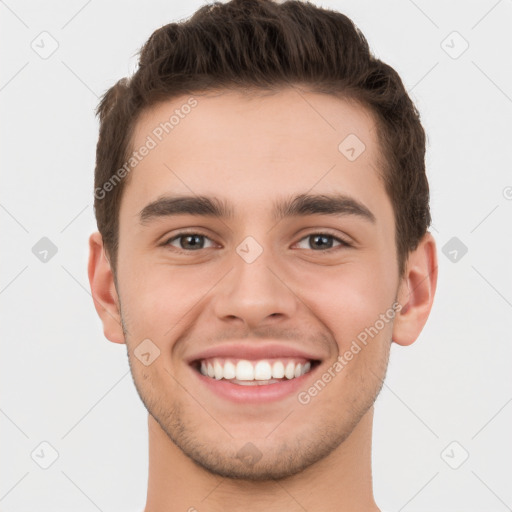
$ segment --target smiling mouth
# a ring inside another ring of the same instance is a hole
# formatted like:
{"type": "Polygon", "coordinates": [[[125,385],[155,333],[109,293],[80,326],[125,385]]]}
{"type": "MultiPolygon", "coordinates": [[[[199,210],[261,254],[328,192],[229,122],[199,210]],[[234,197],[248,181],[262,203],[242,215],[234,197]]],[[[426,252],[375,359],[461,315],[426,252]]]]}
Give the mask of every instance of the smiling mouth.
{"type": "Polygon", "coordinates": [[[318,360],[310,360],[302,358],[281,358],[254,360],[227,358],[210,358],[201,360],[194,361],[191,365],[195,370],[204,376],[218,381],[223,380],[235,384],[245,386],[257,386],[282,383],[291,380],[296,379],[308,373],[321,362],[318,360]]]}

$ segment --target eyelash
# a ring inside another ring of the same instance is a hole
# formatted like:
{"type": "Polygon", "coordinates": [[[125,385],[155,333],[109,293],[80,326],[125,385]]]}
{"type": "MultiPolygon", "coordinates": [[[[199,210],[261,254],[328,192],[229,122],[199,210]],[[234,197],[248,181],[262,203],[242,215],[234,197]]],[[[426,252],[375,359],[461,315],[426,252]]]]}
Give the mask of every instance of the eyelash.
{"type": "MultiPolygon", "coordinates": [[[[173,241],[185,236],[190,235],[197,235],[211,240],[208,236],[200,232],[196,231],[182,231],[170,238],[161,245],[167,247],[171,247],[177,252],[181,254],[188,254],[192,253],[197,252],[205,249],[190,250],[186,250],[169,245],[173,242],[173,241]]],[[[334,247],[322,250],[323,249],[316,250],[310,249],[311,251],[318,252],[326,252],[335,251],[336,249],[347,248],[352,247],[352,244],[341,238],[331,233],[321,231],[323,232],[312,232],[306,235],[299,240],[299,242],[312,236],[317,235],[327,236],[340,243],[341,245],[337,247],[334,247]]]]}

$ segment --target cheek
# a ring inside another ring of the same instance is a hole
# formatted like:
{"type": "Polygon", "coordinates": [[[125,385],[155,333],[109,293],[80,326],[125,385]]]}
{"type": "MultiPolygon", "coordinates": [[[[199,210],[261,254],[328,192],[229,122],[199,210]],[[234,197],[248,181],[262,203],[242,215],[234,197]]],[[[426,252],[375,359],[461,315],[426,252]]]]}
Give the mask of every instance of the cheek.
{"type": "Polygon", "coordinates": [[[208,291],[215,284],[215,280],[211,273],[203,274],[199,273],[191,267],[184,267],[174,270],[167,266],[156,263],[144,265],[133,263],[131,267],[126,261],[122,295],[122,301],[123,311],[129,319],[132,327],[131,332],[137,333],[137,337],[144,336],[162,340],[169,339],[174,333],[173,329],[190,315],[194,315],[208,291]],[[132,271],[137,268],[144,268],[139,272],[132,271]]]}
{"type": "MultiPolygon", "coordinates": [[[[315,285],[304,292],[308,304],[322,322],[334,333],[341,353],[364,329],[375,325],[376,321],[390,308],[394,300],[393,285],[389,277],[376,270],[366,267],[347,266],[339,268],[324,279],[314,279],[315,285]]],[[[385,331],[388,326],[380,330],[385,331]]]]}

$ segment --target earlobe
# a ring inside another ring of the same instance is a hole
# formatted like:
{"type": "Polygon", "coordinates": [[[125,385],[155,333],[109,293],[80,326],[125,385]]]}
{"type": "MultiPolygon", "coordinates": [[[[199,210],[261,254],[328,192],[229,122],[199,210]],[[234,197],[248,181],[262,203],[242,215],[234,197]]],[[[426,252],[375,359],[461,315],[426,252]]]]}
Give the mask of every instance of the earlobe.
{"type": "Polygon", "coordinates": [[[411,345],[419,336],[426,322],[431,311],[437,283],[438,267],[436,244],[431,232],[427,232],[419,243],[417,248],[409,254],[406,271],[399,288],[398,301],[402,306],[395,318],[392,339],[396,343],[404,346],[411,345]]]}
{"type": "Polygon", "coordinates": [[[118,297],[110,264],[106,256],[101,235],[98,231],[89,236],[89,251],[88,274],[91,290],[95,308],[103,324],[104,334],[106,338],[115,343],[125,343],[121,320],[118,297]]]}

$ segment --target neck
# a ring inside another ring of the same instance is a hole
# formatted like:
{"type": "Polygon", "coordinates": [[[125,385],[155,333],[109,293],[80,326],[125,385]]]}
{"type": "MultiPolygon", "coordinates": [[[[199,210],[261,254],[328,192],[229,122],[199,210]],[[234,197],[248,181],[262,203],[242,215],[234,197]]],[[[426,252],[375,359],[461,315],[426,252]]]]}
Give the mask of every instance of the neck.
{"type": "Polygon", "coordinates": [[[149,465],[147,503],[144,512],[178,511],[201,512],[231,512],[242,510],[260,512],[317,510],[343,512],[379,512],[373,497],[371,465],[371,446],[373,415],[372,406],[345,441],[327,457],[309,467],[301,473],[285,479],[260,482],[227,479],[210,473],[198,466],[174,445],[152,416],[148,415],[149,443],[149,465]]]}

